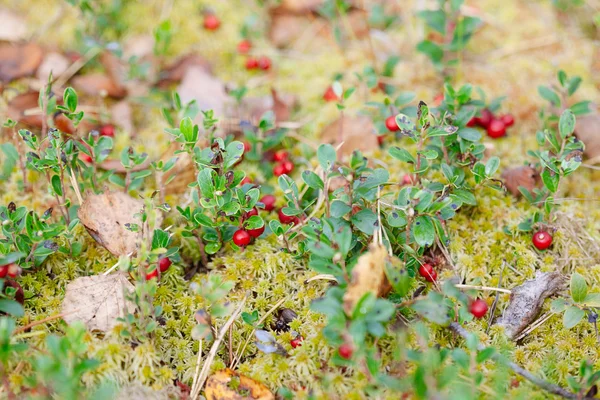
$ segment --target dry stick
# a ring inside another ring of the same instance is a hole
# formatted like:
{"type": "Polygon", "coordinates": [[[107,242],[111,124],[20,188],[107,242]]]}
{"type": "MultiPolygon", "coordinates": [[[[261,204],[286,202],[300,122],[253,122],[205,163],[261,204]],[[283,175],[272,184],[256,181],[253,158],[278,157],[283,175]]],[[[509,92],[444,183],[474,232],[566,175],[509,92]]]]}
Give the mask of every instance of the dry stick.
{"type": "MultiPolygon", "coordinates": [[[[230,367],[230,369],[234,369],[237,365],[241,359],[242,355],[254,334],[257,328],[253,328],[251,332],[243,346],[240,351],[239,345],[236,351],[236,355],[234,358],[234,363],[230,367]]],[[[280,300],[257,322],[255,326],[261,325],[266,319],[270,315],[285,301],[289,298],[289,296],[280,300]]]]}
{"type": "Polygon", "coordinates": [[[219,347],[225,336],[229,328],[241,313],[242,310],[247,298],[247,294],[243,299],[238,307],[230,317],[221,329],[217,338],[213,344],[209,352],[206,360],[201,371],[198,380],[198,384],[195,393],[191,393],[191,399],[193,400],[197,398],[201,389],[203,387],[209,371],[209,369],[215,357],[219,347]]]}
{"type": "Polygon", "coordinates": [[[81,58],[76,61],[63,72],[54,83],[54,87],[60,88],[87,63],[98,54],[101,52],[101,48],[96,47],[91,49],[81,58]]]}
{"type": "Polygon", "coordinates": [[[515,340],[515,342],[516,342],[522,339],[528,335],[536,329],[543,324],[554,315],[553,313],[549,312],[548,312],[541,317],[518,336],[515,340]]]}
{"type": "Polygon", "coordinates": [[[200,366],[202,358],[202,348],[203,342],[201,338],[199,341],[199,346],[198,357],[196,362],[196,366],[192,386],[190,392],[191,393],[195,392],[197,387],[200,368],[200,366]]]}
{"type": "Polygon", "coordinates": [[[18,328],[13,331],[13,335],[15,335],[19,333],[29,329],[33,327],[56,319],[61,318],[67,315],[80,311],[81,310],[77,309],[66,313],[62,313],[47,317],[43,319],[36,321],[30,323],[24,326],[18,328]]]}
{"type": "Polygon", "coordinates": [[[511,290],[497,287],[479,286],[475,285],[457,284],[454,286],[458,288],[471,289],[481,290],[492,291],[500,292],[504,293],[511,294],[511,290]]]}
{"type": "Polygon", "coordinates": [[[304,281],[304,284],[307,284],[313,281],[320,280],[337,281],[337,280],[334,275],[328,274],[319,274],[304,281]]]}
{"type": "MultiPolygon", "coordinates": [[[[570,399],[579,399],[578,395],[542,379],[534,375],[520,366],[510,360],[507,364],[509,368],[519,375],[528,380],[532,383],[550,393],[570,399]]],[[[448,328],[466,340],[471,333],[470,333],[457,322],[452,322],[448,328]]],[[[499,360],[500,356],[499,354],[494,354],[492,358],[497,361],[499,360]]],[[[478,345],[478,350],[482,350],[486,347],[481,344],[478,345]]]]}
{"type": "MultiPolygon", "coordinates": [[[[488,322],[486,330],[486,334],[488,334],[492,324],[492,320],[499,300],[499,292],[496,292],[495,298],[489,313],[488,322]]],[[[502,263],[502,268],[500,272],[498,283],[498,287],[500,287],[502,282],[504,267],[506,263],[506,262],[505,258],[502,263]]]]}

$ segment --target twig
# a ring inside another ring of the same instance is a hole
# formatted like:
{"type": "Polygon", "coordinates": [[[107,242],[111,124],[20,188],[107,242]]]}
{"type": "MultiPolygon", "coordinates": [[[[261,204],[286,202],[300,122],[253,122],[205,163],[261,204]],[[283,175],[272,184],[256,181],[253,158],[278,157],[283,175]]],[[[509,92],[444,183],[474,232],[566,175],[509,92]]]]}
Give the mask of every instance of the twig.
{"type": "Polygon", "coordinates": [[[497,287],[482,286],[470,285],[461,284],[457,284],[454,286],[458,288],[471,289],[480,290],[493,291],[511,294],[511,290],[497,287]]]}
{"type": "Polygon", "coordinates": [[[13,331],[13,335],[15,335],[21,332],[23,332],[33,327],[56,319],[61,318],[67,315],[75,313],[81,311],[78,309],[66,313],[62,313],[50,316],[43,319],[32,322],[24,326],[18,328],[13,331]]]}
{"type": "Polygon", "coordinates": [[[513,340],[516,342],[522,339],[528,335],[536,329],[543,324],[554,315],[553,313],[549,312],[540,317],[535,323],[531,325],[525,330],[516,338],[513,340]]]}
{"type": "MultiPolygon", "coordinates": [[[[516,373],[537,386],[553,394],[569,399],[579,399],[578,395],[542,379],[538,377],[511,361],[508,361],[506,365],[516,373]]],[[[448,328],[466,340],[472,334],[465,329],[457,322],[452,322],[448,328]]],[[[500,361],[501,355],[499,354],[495,354],[491,357],[496,361],[500,361]]],[[[486,347],[479,343],[478,350],[482,350],[486,347]]]]}
{"type": "Polygon", "coordinates": [[[100,53],[101,49],[100,47],[95,47],[91,49],[82,57],[69,66],[57,79],[54,84],[54,88],[60,88],[75,74],[86,64],[93,58],[100,53]]]}
{"type": "Polygon", "coordinates": [[[306,284],[316,280],[322,280],[337,281],[337,279],[333,276],[335,275],[327,274],[319,274],[304,281],[304,284],[306,284]]]}
{"type": "Polygon", "coordinates": [[[203,342],[201,338],[199,341],[199,346],[198,357],[196,362],[196,366],[195,370],[194,377],[190,393],[194,393],[196,391],[196,387],[197,387],[200,369],[200,366],[202,358],[202,348],[203,342]]]}
{"type": "Polygon", "coordinates": [[[206,379],[211,365],[215,357],[219,347],[225,336],[229,328],[241,313],[247,299],[247,294],[243,299],[240,304],[237,308],[232,314],[223,326],[219,332],[219,334],[212,346],[205,361],[199,376],[198,381],[195,392],[191,393],[190,398],[193,400],[197,398],[201,390],[204,385],[206,379]]]}
{"type": "Polygon", "coordinates": [[[83,201],[83,199],[81,195],[76,177],[75,177],[73,169],[70,169],[70,173],[69,177],[71,181],[71,183],[75,192],[80,206],[82,205],[83,201]]]}
{"type": "MultiPolygon", "coordinates": [[[[490,310],[487,327],[486,330],[486,334],[488,334],[492,324],[492,320],[499,300],[499,292],[496,292],[495,298],[490,310]]],[[[504,259],[502,263],[502,268],[499,276],[498,283],[497,287],[500,287],[502,282],[504,267],[506,264],[506,260],[504,259]]]]}

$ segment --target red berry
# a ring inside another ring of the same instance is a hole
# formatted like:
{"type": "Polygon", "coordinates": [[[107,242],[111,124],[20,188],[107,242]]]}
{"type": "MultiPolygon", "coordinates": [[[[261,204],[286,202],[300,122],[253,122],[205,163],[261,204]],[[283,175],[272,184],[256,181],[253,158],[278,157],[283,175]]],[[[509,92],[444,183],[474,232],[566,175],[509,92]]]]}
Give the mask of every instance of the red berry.
{"type": "Polygon", "coordinates": [[[252,148],[251,144],[249,142],[245,141],[243,142],[244,148],[244,153],[250,152],[252,148]]]}
{"type": "Polygon", "coordinates": [[[258,67],[258,61],[257,59],[253,57],[249,57],[246,61],[245,66],[247,70],[251,70],[259,68],[258,67]]]}
{"type": "Polygon", "coordinates": [[[352,206],[351,215],[355,215],[357,213],[361,210],[361,207],[358,205],[354,205],[352,206]]]}
{"type": "Polygon", "coordinates": [[[284,174],[285,174],[285,169],[283,165],[282,164],[278,164],[274,166],[273,170],[273,174],[278,177],[284,174]]]}
{"type": "Polygon", "coordinates": [[[248,53],[252,46],[251,42],[249,40],[245,39],[241,41],[240,41],[238,45],[237,46],[237,51],[242,54],[244,54],[248,53]]]}
{"type": "Polygon", "coordinates": [[[292,172],[294,168],[294,165],[292,161],[286,160],[281,163],[285,173],[288,174],[292,172]]]}
{"type": "Polygon", "coordinates": [[[7,273],[8,277],[13,278],[14,278],[18,277],[21,273],[22,270],[21,267],[13,263],[7,266],[7,273]]]}
{"type": "Polygon", "coordinates": [[[7,276],[8,270],[8,266],[10,265],[4,265],[0,266],[0,278],[5,278],[7,276]]]}
{"type": "Polygon", "coordinates": [[[469,309],[471,314],[476,318],[481,318],[486,314],[488,310],[488,306],[486,302],[484,300],[480,299],[476,299],[470,303],[469,309]]]}
{"type": "Polygon", "coordinates": [[[270,57],[262,56],[258,58],[258,68],[259,68],[265,71],[270,69],[272,64],[270,57]]]}
{"type": "Polygon", "coordinates": [[[161,273],[166,272],[171,265],[172,265],[172,261],[167,257],[164,257],[159,259],[158,266],[161,273]]]}
{"type": "Polygon", "coordinates": [[[151,272],[147,273],[145,278],[147,282],[148,281],[154,278],[158,278],[159,274],[159,270],[160,269],[156,268],[151,272]]]}
{"type": "Polygon", "coordinates": [[[100,130],[100,135],[103,136],[114,137],[115,135],[115,129],[113,125],[109,124],[102,126],[100,130]]]}
{"type": "Polygon", "coordinates": [[[256,208],[252,208],[250,211],[246,212],[245,217],[245,219],[252,217],[250,216],[254,216],[258,215],[258,210],[256,208]]]}
{"type": "Polygon", "coordinates": [[[504,124],[507,127],[509,127],[513,125],[514,123],[514,116],[511,114],[505,114],[501,116],[500,119],[504,124]]]}
{"type": "Polygon", "coordinates": [[[430,282],[433,282],[437,280],[437,272],[434,270],[432,265],[428,263],[424,263],[426,264],[422,264],[419,268],[419,274],[426,280],[430,282]]]}
{"type": "Polygon", "coordinates": [[[353,349],[351,345],[346,343],[344,343],[339,347],[338,351],[341,357],[347,360],[351,358],[353,353],[353,349]]]}
{"type": "Polygon", "coordinates": [[[323,95],[323,99],[327,102],[336,101],[338,100],[338,98],[333,89],[332,86],[329,86],[323,95]]]}
{"type": "Polygon", "coordinates": [[[533,235],[532,240],[533,243],[535,247],[539,250],[544,250],[550,247],[553,241],[553,238],[551,234],[546,231],[538,231],[533,235]]]}
{"type": "Polygon", "coordinates": [[[491,111],[486,108],[481,111],[481,115],[480,117],[476,117],[476,121],[478,125],[482,127],[487,129],[490,124],[494,118],[494,117],[491,111]]]}
{"type": "Polygon", "coordinates": [[[248,184],[252,183],[252,180],[248,177],[244,177],[240,183],[240,185],[248,184]]]}
{"type": "Polygon", "coordinates": [[[386,128],[390,131],[394,132],[399,130],[400,129],[396,122],[395,117],[396,116],[389,116],[385,121],[386,128]]]}
{"type": "Polygon", "coordinates": [[[246,246],[250,243],[251,237],[249,233],[245,230],[244,229],[240,229],[235,232],[233,236],[233,240],[236,245],[240,247],[244,247],[246,246]]]}
{"type": "Polygon", "coordinates": [[[282,209],[279,209],[278,213],[278,217],[281,223],[284,224],[298,223],[298,218],[295,216],[289,216],[283,213],[282,209]]]}
{"type": "Polygon", "coordinates": [[[477,117],[473,117],[467,122],[466,126],[469,127],[473,127],[477,125],[478,124],[478,120],[477,117]]]}
{"type": "Polygon", "coordinates": [[[381,146],[384,144],[385,140],[385,136],[383,135],[378,135],[377,137],[378,145],[381,146]]]}
{"type": "Polygon", "coordinates": [[[488,126],[487,129],[488,136],[492,138],[499,138],[506,135],[506,127],[504,123],[500,120],[496,119],[493,119],[488,126]]]}
{"type": "Polygon", "coordinates": [[[274,210],[275,206],[276,200],[275,196],[271,195],[264,195],[260,200],[264,205],[265,210],[270,212],[270,211],[274,210]]]}
{"type": "Polygon", "coordinates": [[[289,154],[287,151],[283,150],[277,150],[273,155],[272,159],[276,162],[280,162],[285,160],[288,158],[289,154]]]}
{"type": "Polygon", "coordinates": [[[402,185],[408,185],[412,184],[412,176],[409,174],[405,174],[403,177],[402,181],[402,185]]]}
{"type": "Polygon", "coordinates": [[[292,339],[290,343],[292,347],[292,348],[296,348],[302,345],[303,337],[300,335],[299,334],[296,338],[292,339]]]}
{"type": "Polygon", "coordinates": [[[434,106],[438,107],[442,102],[444,98],[444,94],[442,93],[438,93],[434,98],[433,102],[434,106]]]}
{"type": "Polygon", "coordinates": [[[262,234],[265,230],[265,226],[264,225],[260,228],[252,229],[248,229],[247,231],[249,235],[255,238],[256,238],[262,235],[262,234]]]}
{"type": "Polygon", "coordinates": [[[218,29],[220,25],[220,21],[216,15],[212,14],[206,14],[204,17],[204,28],[208,30],[214,30],[218,29]]]}

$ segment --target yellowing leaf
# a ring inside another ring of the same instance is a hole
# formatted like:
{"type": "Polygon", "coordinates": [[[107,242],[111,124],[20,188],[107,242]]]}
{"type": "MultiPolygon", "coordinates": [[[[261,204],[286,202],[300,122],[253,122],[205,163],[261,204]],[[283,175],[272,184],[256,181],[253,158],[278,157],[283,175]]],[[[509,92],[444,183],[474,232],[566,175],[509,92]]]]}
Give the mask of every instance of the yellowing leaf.
{"type": "Polygon", "coordinates": [[[208,378],[205,389],[205,396],[207,400],[271,400],[276,398],[265,385],[250,378],[229,369],[224,369],[217,372],[208,378]]]}

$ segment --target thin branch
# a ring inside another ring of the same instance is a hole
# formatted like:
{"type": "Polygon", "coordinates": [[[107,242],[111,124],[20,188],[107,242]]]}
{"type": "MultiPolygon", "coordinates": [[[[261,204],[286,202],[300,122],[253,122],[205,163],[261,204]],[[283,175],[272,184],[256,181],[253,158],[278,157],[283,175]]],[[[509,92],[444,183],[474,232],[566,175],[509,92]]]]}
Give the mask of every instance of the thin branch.
{"type": "MultiPolygon", "coordinates": [[[[516,373],[534,384],[550,393],[569,399],[577,399],[580,397],[576,394],[544,380],[538,377],[511,361],[508,361],[506,365],[516,373]]],[[[452,322],[448,328],[466,340],[472,334],[465,329],[457,322],[452,322]]],[[[501,358],[501,354],[495,354],[492,358],[497,361],[501,358]]],[[[479,343],[478,350],[482,350],[486,347],[479,343]]]]}
{"type": "Polygon", "coordinates": [[[459,288],[470,289],[501,292],[504,293],[511,294],[511,290],[497,287],[480,286],[472,285],[460,284],[456,284],[455,287],[459,288]]]}

